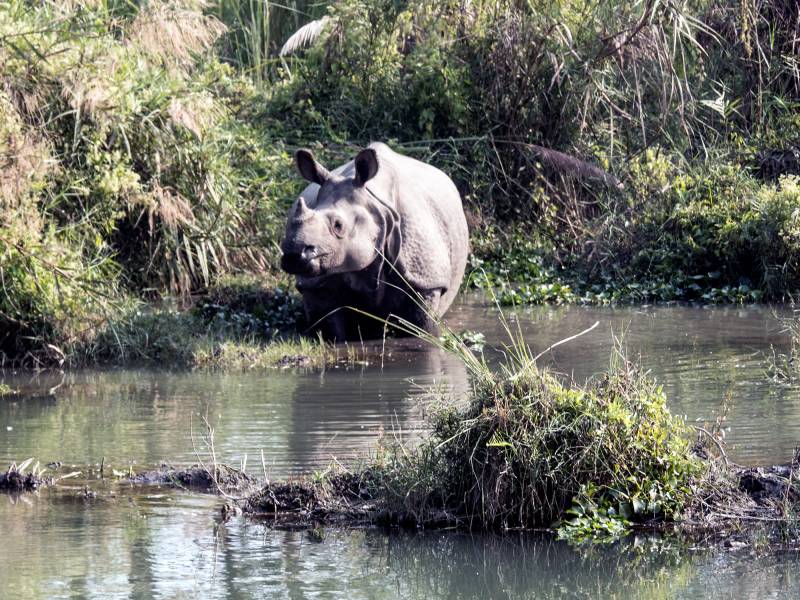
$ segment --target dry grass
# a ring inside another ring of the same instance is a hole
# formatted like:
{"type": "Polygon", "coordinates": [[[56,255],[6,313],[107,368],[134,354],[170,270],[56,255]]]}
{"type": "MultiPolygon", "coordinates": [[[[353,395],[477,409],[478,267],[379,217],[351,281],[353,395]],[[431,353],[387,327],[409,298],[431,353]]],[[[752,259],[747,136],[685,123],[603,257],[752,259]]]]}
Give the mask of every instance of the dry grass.
{"type": "Polygon", "coordinates": [[[173,1],[151,3],[146,9],[141,11],[130,25],[127,34],[128,40],[150,56],[159,60],[166,66],[184,71],[193,67],[197,56],[209,49],[216,40],[226,31],[226,27],[215,17],[203,14],[202,10],[208,3],[201,0],[173,1]]]}

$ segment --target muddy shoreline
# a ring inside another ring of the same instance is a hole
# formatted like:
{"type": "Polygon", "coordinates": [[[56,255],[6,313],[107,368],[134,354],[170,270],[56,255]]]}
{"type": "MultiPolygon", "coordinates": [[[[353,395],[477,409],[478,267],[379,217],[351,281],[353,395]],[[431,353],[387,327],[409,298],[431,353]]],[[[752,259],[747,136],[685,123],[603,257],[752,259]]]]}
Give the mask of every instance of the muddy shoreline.
{"type": "MultiPolygon", "coordinates": [[[[265,483],[242,471],[224,464],[198,465],[182,468],[164,464],[160,468],[147,470],[121,477],[101,477],[95,473],[92,479],[84,480],[83,497],[96,497],[90,482],[109,481],[136,487],[158,486],[220,496],[225,500],[219,512],[223,520],[239,514],[277,530],[304,530],[325,527],[359,528],[364,527],[383,527],[416,530],[454,529],[463,531],[476,529],[467,517],[444,509],[429,511],[423,516],[391,507],[375,490],[372,473],[339,473],[315,480],[303,479],[265,483]]],[[[726,466],[720,463],[713,465],[713,475],[699,487],[694,499],[681,518],[675,520],[645,519],[632,524],[631,531],[666,532],[698,536],[709,541],[725,540],[733,547],[751,538],[754,527],[771,542],[800,547],[800,531],[796,526],[797,510],[800,505],[800,468],[796,463],[766,467],[726,466]]],[[[0,474],[0,493],[16,495],[37,492],[42,489],[58,488],[61,480],[58,476],[23,473],[15,466],[0,474]]],[[[547,527],[525,529],[532,531],[553,531],[547,527]]],[[[519,527],[504,531],[521,531],[519,527]]]]}

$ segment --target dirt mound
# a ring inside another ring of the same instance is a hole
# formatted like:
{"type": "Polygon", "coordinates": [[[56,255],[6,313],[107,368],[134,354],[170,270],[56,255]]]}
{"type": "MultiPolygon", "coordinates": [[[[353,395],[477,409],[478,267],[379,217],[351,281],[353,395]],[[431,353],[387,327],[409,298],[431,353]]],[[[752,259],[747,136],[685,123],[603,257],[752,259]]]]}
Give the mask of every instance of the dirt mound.
{"type": "Polygon", "coordinates": [[[30,492],[52,483],[52,478],[47,477],[37,476],[32,473],[22,473],[18,470],[14,469],[10,469],[4,473],[0,473],[0,491],[13,493],[30,492]]]}
{"type": "Polygon", "coordinates": [[[766,506],[776,503],[786,503],[792,506],[800,501],[800,491],[798,491],[798,485],[800,478],[800,469],[793,469],[789,466],[775,466],[769,467],[748,468],[738,471],[739,483],[739,490],[744,491],[757,505],[766,506]]]}
{"type": "Polygon", "coordinates": [[[320,523],[328,524],[361,525],[380,521],[382,512],[375,503],[370,485],[371,474],[357,474],[345,473],[327,477],[323,482],[296,481],[292,482],[270,483],[245,500],[242,512],[254,517],[272,519],[282,527],[307,527],[320,523]]]}
{"type": "Polygon", "coordinates": [[[256,486],[256,480],[245,472],[225,465],[217,465],[215,474],[205,466],[196,465],[183,469],[178,469],[164,464],[160,470],[149,471],[137,474],[130,478],[131,483],[157,485],[171,485],[209,493],[240,494],[252,492],[256,486]]]}

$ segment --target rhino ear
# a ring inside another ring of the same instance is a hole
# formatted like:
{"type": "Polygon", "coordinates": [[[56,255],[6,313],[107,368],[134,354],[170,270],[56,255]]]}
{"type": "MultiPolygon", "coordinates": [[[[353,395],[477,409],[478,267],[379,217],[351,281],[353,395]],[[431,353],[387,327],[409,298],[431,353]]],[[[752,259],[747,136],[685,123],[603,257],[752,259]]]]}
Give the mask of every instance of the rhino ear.
{"type": "Polygon", "coordinates": [[[301,149],[296,152],[295,158],[298,170],[305,179],[313,183],[316,183],[321,186],[329,178],[330,174],[321,164],[316,161],[312,152],[306,149],[301,149]]]}
{"type": "Polygon", "coordinates": [[[355,166],[355,175],[354,182],[356,186],[361,186],[374,177],[378,171],[379,165],[376,152],[373,148],[368,148],[361,151],[356,157],[354,162],[355,166]]]}

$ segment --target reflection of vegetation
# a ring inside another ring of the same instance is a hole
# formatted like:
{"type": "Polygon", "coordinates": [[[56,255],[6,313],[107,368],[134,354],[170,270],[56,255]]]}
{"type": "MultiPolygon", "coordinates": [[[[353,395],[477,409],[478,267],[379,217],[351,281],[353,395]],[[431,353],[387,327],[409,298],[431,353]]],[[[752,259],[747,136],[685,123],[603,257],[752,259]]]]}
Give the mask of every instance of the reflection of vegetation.
{"type": "Polygon", "coordinates": [[[623,538],[608,546],[573,546],[554,540],[551,535],[509,534],[500,537],[453,534],[445,536],[429,534],[380,536],[368,533],[365,543],[378,550],[376,561],[383,559],[401,583],[403,596],[424,597],[489,598],[498,596],[500,589],[504,598],[584,598],[671,598],[689,585],[696,574],[695,559],[688,552],[689,542],[676,537],[649,536],[645,535],[623,538]]]}
{"type": "Polygon", "coordinates": [[[216,431],[218,453],[223,460],[237,462],[242,453],[249,453],[251,466],[256,466],[261,448],[271,463],[274,455],[281,456],[293,431],[291,402],[298,377],[294,372],[276,371],[268,377],[225,372],[170,373],[166,372],[113,370],[106,372],[74,372],[59,378],[42,374],[27,381],[17,378],[13,384],[19,389],[18,402],[0,402],[0,424],[13,426],[13,432],[0,436],[0,455],[9,460],[22,455],[39,457],[43,462],[60,461],[82,470],[88,465],[97,470],[104,457],[106,473],[157,466],[165,459],[185,466],[197,462],[192,435],[199,436],[203,426],[198,415],[206,415],[216,431]],[[259,427],[251,430],[247,425],[257,419],[259,427]],[[45,393],[49,389],[57,390],[51,395],[45,393]]]}

